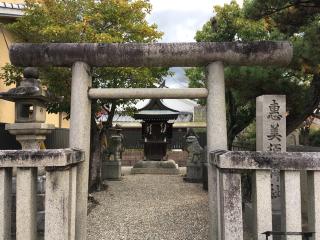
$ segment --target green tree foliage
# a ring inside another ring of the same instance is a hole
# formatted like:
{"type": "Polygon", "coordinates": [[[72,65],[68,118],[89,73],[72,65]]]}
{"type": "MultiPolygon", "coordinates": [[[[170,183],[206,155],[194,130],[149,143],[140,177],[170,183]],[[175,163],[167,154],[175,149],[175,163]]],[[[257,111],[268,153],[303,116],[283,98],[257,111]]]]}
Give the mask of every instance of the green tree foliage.
{"type": "MultiPolygon", "coordinates": [[[[157,30],[157,26],[148,24],[145,18],[151,12],[151,6],[148,0],[137,0],[133,1],[121,0],[106,0],[102,1],[86,0],[43,0],[40,5],[34,1],[28,0],[26,3],[25,14],[16,21],[5,26],[10,31],[16,36],[17,42],[49,43],[78,42],[113,43],[125,43],[132,42],[147,43],[154,42],[162,36],[162,33],[157,30]]],[[[168,74],[167,69],[161,68],[106,68],[92,68],[93,83],[93,87],[118,88],[128,88],[151,87],[157,82],[162,81],[162,78],[168,74]]],[[[48,111],[53,113],[62,112],[70,113],[70,105],[71,69],[65,68],[48,67],[41,69],[40,75],[41,79],[50,92],[58,96],[64,96],[63,102],[49,103],[48,111]]],[[[117,107],[123,112],[130,113],[134,109],[134,105],[137,100],[126,100],[118,99],[109,101],[103,100],[94,101],[92,106],[93,112],[92,122],[91,126],[92,130],[92,156],[96,156],[98,162],[100,158],[100,154],[103,150],[97,136],[105,133],[97,127],[94,120],[94,115],[104,103],[111,106],[111,110],[105,127],[110,127],[112,124],[112,119],[117,107]]],[[[19,77],[22,70],[7,64],[2,70],[2,77],[5,78],[7,84],[20,81],[19,77]]],[[[99,171],[99,165],[91,172],[91,178],[95,178],[99,171]]]]}
{"type": "Polygon", "coordinates": [[[320,130],[316,129],[318,130],[315,129],[311,129],[310,133],[308,137],[309,145],[311,146],[320,147],[320,130]]]}
{"type": "MultiPolygon", "coordinates": [[[[162,33],[158,31],[156,25],[149,25],[145,19],[146,15],[151,11],[151,5],[145,0],[128,1],[124,0],[108,0],[104,1],[82,0],[45,0],[39,4],[33,1],[26,1],[25,15],[20,18],[15,22],[4,26],[15,35],[18,42],[31,42],[35,43],[50,42],[54,43],[65,42],[95,42],[99,43],[154,42],[162,36],[162,33]]],[[[151,87],[156,82],[160,81],[167,73],[167,69],[152,68],[95,68],[93,71],[93,87],[122,87],[126,88],[131,87],[151,87]]],[[[66,97],[63,102],[50,104],[48,108],[49,112],[56,112],[63,111],[69,113],[70,99],[70,82],[71,74],[70,69],[60,68],[47,68],[41,70],[41,77],[44,82],[52,93],[66,97]]],[[[6,66],[2,74],[5,78],[8,84],[12,83],[14,74],[12,66],[6,66]]],[[[131,107],[135,101],[125,101],[120,100],[113,102],[113,107],[123,104],[131,107]]]]}
{"type": "Polygon", "coordinates": [[[269,17],[277,22],[278,28],[283,32],[293,34],[299,32],[299,28],[304,25],[306,25],[315,19],[319,13],[320,4],[319,0],[245,0],[245,12],[246,16],[252,19],[260,19],[269,17]]]}
{"type": "Polygon", "coordinates": [[[320,83],[320,31],[320,2],[317,0],[289,0],[277,1],[269,0],[265,1],[257,0],[245,0],[244,10],[246,17],[252,19],[263,19],[269,27],[277,28],[286,38],[292,42],[294,49],[294,59],[289,67],[295,74],[295,76],[301,75],[308,86],[308,93],[301,105],[302,107],[288,116],[287,120],[288,126],[288,130],[291,131],[295,128],[309,116],[310,116],[319,103],[320,83]]]}
{"type": "MultiPolygon", "coordinates": [[[[319,95],[320,91],[319,84],[320,80],[319,75],[319,45],[320,33],[317,33],[318,39],[314,38],[319,21],[307,26],[302,26],[300,32],[295,31],[294,33],[285,31],[272,19],[270,14],[263,18],[251,17],[249,9],[252,9],[256,1],[245,1],[244,8],[240,8],[237,2],[233,1],[229,4],[226,4],[222,7],[218,6],[214,7],[214,17],[204,25],[202,29],[196,33],[195,39],[199,42],[242,41],[269,40],[288,40],[292,42],[294,47],[294,58],[289,67],[285,68],[263,67],[240,67],[226,66],[225,70],[228,130],[228,142],[230,147],[235,137],[255,119],[255,98],[260,95],[265,94],[285,94],[287,97],[287,110],[289,113],[287,120],[287,134],[296,128],[308,117],[319,104],[319,95]]],[[[190,86],[203,86],[205,83],[205,78],[206,74],[203,68],[190,68],[185,71],[190,81],[190,86]]],[[[261,1],[262,4],[275,1],[269,1],[261,1]]],[[[263,13],[262,9],[259,13],[263,13]]]]}

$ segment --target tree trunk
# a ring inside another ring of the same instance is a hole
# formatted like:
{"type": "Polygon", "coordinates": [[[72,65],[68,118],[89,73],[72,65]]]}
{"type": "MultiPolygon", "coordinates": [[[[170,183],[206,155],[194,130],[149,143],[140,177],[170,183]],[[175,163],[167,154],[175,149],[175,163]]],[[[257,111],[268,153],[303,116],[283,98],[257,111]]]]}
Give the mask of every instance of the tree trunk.
{"type": "Polygon", "coordinates": [[[103,153],[107,146],[107,132],[110,127],[112,127],[112,122],[116,107],[115,101],[114,101],[106,123],[99,127],[96,122],[94,117],[91,118],[91,130],[90,157],[90,161],[89,184],[89,192],[96,191],[101,191],[103,182],[102,179],[102,171],[101,173],[102,167],[103,153]]]}
{"type": "Polygon", "coordinates": [[[255,114],[251,112],[245,113],[247,114],[246,118],[238,116],[240,111],[237,106],[233,94],[231,90],[227,90],[226,93],[227,114],[227,134],[228,146],[228,150],[232,150],[232,148],[233,142],[236,136],[241,132],[254,120],[255,114]],[[242,119],[242,121],[239,120],[242,119]]]}
{"type": "Polygon", "coordinates": [[[106,122],[105,126],[107,129],[111,127],[112,127],[112,123],[116,108],[117,104],[116,106],[116,101],[114,100],[111,101],[112,104],[110,112],[108,116],[107,122],[106,122]]]}
{"type": "Polygon", "coordinates": [[[89,183],[89,191],[91,192],[100,189],[101,185],[101,156],[100,135],[100,130],[99,130],[95,120],[93,116],[91,119],[91,131],[90,152],[90,162],[89,183]]]}
{"type": "Polygon", "coordinates": [[[228,150],[232,150],[232,146],[235,136],[233,129],[236,123],[236,109],[235,100],[234,98],[231,90],[226,90],[226,94],[227,114],[227,140],[228,150]]]}

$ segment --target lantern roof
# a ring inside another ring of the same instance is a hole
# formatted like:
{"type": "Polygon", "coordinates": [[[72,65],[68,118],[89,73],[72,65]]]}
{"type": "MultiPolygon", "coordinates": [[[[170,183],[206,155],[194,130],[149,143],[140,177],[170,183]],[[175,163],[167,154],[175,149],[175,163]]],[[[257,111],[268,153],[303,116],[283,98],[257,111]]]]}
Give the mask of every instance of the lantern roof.
{"type": "Polygon", "coordinates": [[[6,92],[0,92],[0,99],[3,99],[9,101],[15,102],[19,100],[36,100],[40,101],[45,102],[49,100],[48,92],[42,88],[40,81],[38,78],[39,76],[37,69],[33,68],[26,68],[24,71],[24,77],[22,81],[20,83],[18,87],[10,89],[6,92]]]}
{"type": "Polygon", "coordinates": [[[48,95],[46,91],[38,87],[25,87],[19,86],[19,87],[8,90],[10,91],[4,92],[0,92],[0,99],[3,99],[8,101],[15,102],[19,100],[36,100],[44,102],[48,101],[48,95]]]}

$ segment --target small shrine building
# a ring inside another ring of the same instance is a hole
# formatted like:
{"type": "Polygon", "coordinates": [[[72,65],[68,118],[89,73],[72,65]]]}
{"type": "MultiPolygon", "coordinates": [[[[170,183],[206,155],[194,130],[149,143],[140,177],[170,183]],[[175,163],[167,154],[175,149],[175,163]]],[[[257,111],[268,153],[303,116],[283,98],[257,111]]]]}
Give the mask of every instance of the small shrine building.
{"type": "Polygon", "coordinates": [[[164,105],[161,99],[151,99],[147,105],[134,114],[134,118],[137,120],[142,120],[142,137],[144,148],[144,160],[151,161],[162,161],[167,160],[167,149],[169,144],[172,137],[173,120],[177,119],[179,112],[168,107],[164,105]]]}

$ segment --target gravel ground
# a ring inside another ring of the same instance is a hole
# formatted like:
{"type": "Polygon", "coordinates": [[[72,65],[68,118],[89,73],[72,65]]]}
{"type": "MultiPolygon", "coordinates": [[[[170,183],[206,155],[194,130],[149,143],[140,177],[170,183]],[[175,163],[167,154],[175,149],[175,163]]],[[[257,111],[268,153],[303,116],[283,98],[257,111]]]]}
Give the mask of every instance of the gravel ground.
{"type": "Polygon", "coordinates": [[[98,192],[93,194],[94,199],[99,203],[90,211],[88,219],[88,239],[91,240],[194,240],[203,240],[208,239],[208,205],[207,192],[203,191],[202,184],[186,183],[182,180],[182,176],[162,175],[125,175],[122,181],[111,181],[107,182],[108,187],[106,191],[98,192]]]}

